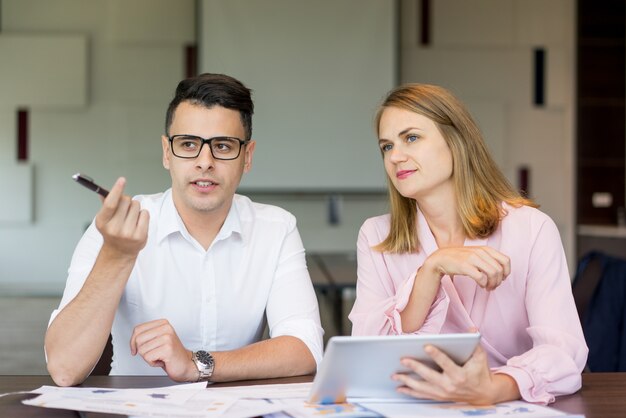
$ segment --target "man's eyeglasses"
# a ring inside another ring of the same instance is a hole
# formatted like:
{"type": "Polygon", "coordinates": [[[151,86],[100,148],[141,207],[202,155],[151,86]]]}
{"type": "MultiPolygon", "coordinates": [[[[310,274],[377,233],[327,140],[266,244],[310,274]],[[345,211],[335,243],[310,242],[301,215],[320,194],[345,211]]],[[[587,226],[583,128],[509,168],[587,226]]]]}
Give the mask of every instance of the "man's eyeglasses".
{"type": "Polygon", "coordinates": [[[206,139],[201,137],[190,135],[175,135],[168,138],[172,152],[176,157],[190,159],[198,157],[204,144],[208,145],[213,157],[218,160],[233,160],[239,157],[242,146],[250,142],[232,137],[215,137],[206,139]]]}

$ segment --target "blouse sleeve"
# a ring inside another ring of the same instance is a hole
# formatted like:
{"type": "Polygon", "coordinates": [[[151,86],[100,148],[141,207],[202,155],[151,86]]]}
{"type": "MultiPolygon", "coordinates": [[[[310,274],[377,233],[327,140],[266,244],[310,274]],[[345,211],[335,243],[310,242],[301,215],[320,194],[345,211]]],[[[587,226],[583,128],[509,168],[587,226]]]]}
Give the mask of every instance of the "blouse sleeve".
{"type": "Polygon", "coordinates": [[[525,301],[529,323],[527,331],[533,342],[533,348],[518,356],[510,358],[505,366],[495,369],[494,372],[508,374],[516,380],[522,397],[525,401],[546,404],[554,401],[555,396],[573,393],[581,387],[581,374],[586,362],[588,351],[573,298],[567,265],[558,230],[552,220],[546,217],[545,221],[540,224],[530,254],[525,301]]]}
{"type": "MultiPolygon", "coordinates": [[[[349,316],[352,323],[352,335],[358,336],[371,335],[396,335],[403,334],[400,312],[406,307],[413,285],[418,265],[414,266],[415,270],[411,271],[400,278],[399,286],[394,281],[394,275],[400,274],[399,269],[395,269],[388,263],[393,263],[393,259],[387,258],[383,254],[371,248],[384,240],[375,226],[374,219],[370,219],[363,224],[359,233],[357,244],[357,292],[355,304],[349,316]]],[[[449,299],[441,286],[423,325],[415,334],[434,334],[439,333],[446,317],[449,299]]],[[[394,257],[407,257],[398,254],[394,257]]]]}

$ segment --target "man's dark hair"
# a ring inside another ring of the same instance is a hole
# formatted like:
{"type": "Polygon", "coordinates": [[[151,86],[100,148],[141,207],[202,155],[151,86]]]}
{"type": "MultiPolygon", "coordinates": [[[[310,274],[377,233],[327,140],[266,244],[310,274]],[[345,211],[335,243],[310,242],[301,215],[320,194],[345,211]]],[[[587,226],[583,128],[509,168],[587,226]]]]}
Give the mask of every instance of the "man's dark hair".
{"type": "Polygon", "coordinates": [[[245,132],[245,140],[250,140],[252,131],[252,115],[254,111],[254,106],[251,97],[251,90],[244,86],[241,82],[234,78],[223,74],[217,74],[205,73],[194,77],[185,79],[180,82],[176,89],[175,95],[168,107],[166,115],[165,132],[169,137],[169,129],[171,125],[175,111],[179,104],[183,102],[187,102],[209,108],[216,106],[220,106],[229,109],[239,111],[241,119],[245,132]]]}

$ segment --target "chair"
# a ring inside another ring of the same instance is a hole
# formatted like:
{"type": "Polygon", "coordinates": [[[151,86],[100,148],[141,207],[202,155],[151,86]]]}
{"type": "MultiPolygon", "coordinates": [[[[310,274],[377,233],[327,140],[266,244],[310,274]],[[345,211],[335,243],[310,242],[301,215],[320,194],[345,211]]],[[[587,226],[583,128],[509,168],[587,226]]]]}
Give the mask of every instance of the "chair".
{"type": "Polygon", "coordinates": [[[113,353],[112,338],[110,334],[102,354],[99,360],[94,368],[91,373],[91,375],[109,375],[111,369],[111,365],[113,353]]]}
{"type": "Polygon", "coordinates": [[[593,251],[580,258],[573,284],[574,299],[578,310],[589,351],[587,366],[590,372],[609,372],[626,371],[626,260],[610,256],[600,252],[593,251]]]}

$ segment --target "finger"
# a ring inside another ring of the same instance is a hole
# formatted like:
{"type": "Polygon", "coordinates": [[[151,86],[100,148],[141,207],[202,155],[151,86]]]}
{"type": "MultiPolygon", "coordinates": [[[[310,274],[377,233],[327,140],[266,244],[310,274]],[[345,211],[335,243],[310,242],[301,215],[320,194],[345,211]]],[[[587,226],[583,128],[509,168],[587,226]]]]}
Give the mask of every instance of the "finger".
{"type": "Polygon", "coordinates": [[[490,289],[495,287],[501,282],[502,268],[497,261],[493,260],[481,247],[465,247],[461,248],[452,248],[445,250],[439,250],[443,259],[439,263],[448,273],[453,274],[464,275],[474,280],[481,287],[490,289]]]}
{"type": "Polygon", "coordinates": [[[494,250],[488,249],[488,247],[483,247],[479,253],[485,262],[489,265],[491,269],[487,272],[488,280],[489,278],[488,290],[493,290],[501,284],[505,277],[505,266],[501,265],[501,260],[492,256],[494,254],[499,254],[494,250]]]}
{"type": "Polygon", "coordinates": [[[117,201],[118,204],[113,213],[108,219],[105,224],[99,226],[99,230],[105,235],[114,236],[118,236],[123,233],[124,229],[123,230],[124,221],[130,205],[130,198],[127,196],[121,196],[117,201]]]}
{"type": "Polygon", "coordinates": [[[125,188],[126,179],[122,177],[117,179],[107,197],[103,199],[103,205],[99,212],[98,216],[105,222],[106,222],[115,214],[120,198],[123,194],[124,186],[125,188]]]}
{"type": "Polygon", "coordinates": [[[392,376],[392,379],[402,385],[397,388],[403,387],[423,394],[431,393],[432,391],[430,388],[432,385],[426,381],[417,379],[407,374],[403,373],[397,373],[392,376]]]}
{"type": "Polygon", "coordinates": [[[162,353],[162,347],[160,346],[150,351],[148,351],[142,354],[142,358],[152,367],[165,367],[166,362],[164,357],[162,353]]]}
{"type": "Polygon", "coordinates": [[[484,287],[489,290],[492,290],[499,286],[504,277],[504,268],[498,261],[498,260],[492,257],[489,252],[485,251],[483,247],[476,251],[477,261],[477,267],[486,275],[487,281],[484,287]]]}
{"type": "Polygon", "coordinates": [[[175,361],[174,349],[171,343],[171,339],[167,335],[163,335],[154,341],[154,348],[142,351],[141,356],[147,363],[153,367],[161,367],[166,368],[168,364],[172,365],[175,361]]]}
{"type": "Polygon", "coordinates": [[[172,333],[172,328],[167,324],[148,329],[136,335],[136,343],[138,348],[143,345],[147,342],[153,339],[159,338],[163,335],[172,333]]]}
{"type": "Polygon", "coordinates": [[[472,256],[466,261],[467,265],[466,266],[467,271],[466,275],[476,281],[478,285],[489,290],[491,290],[499,285],[502,279],[502,273],[501,266],[493,260],[484,252],[480,250],[476,250],[472,256]]]}
{"type": "MultiPolygon", "coordinates": [[[[402,365],[419,376],[426,382],[437,385],[441,385],[443,376],[439,371],[433,369],[427,365],[423,363],[412,358],[404,358],[400,361],[402,365]]],[[[414,378],[408,375],[408,378],[421,383],[422,381],[414,378]]]]}
{"type": "Polygon", "coordinates": [[[130,340],[130,345],[131,353],[133,356],[137,354],[137,348],[138,344],[137,339],[138,336],[143,334],[147,331],[153,328],[162,325],[165,321],[167,324],[167,320],[162,319],[158,319],[140,324],[134,327],[130,340]]]}
{"type": "Polygon", "coordinates": [[[146,238],[148,233],[149,224],[149,220],[150,216],[148,210],[142,209],[139,213],[139,217],[137,222],[137,226],[136,233],[138,237],[146,238]]]}
{"type": "Polygon", "coordinates": [[[132,200],[129,196],[123,195],[118,200],[118,205],[114,214],[111,219],[111,224],[116,225],[121,229],[123,227],[125,219],[127,218],[129,209],[131,206],[132,200]]]}
{"type": "Polygon", "coordinates": [[[137,329],[137,327],[135,327],[131,336],[130,341],[130,347],[131,355],[135,356],[137,353],[137,343],[136,339],[138,334],[137,329]]]}
{"type": "Polygon", "coordinates": [[[140,210],[140,203],[135,200],[130,200],[128,210],[126,215],[124,219],[123,228],[126,231],[132,231],[131,237],[133,236],[137,226],[140,210]]]}
{"type": "Polygon", "coordinates": [[[431,345],[427,345],[424,350],[442,370],[442,373],[438,373],[432,378],[428,375],[423,375],[428,382],[433,384],[431,389],[433,396],[443,400],[449,400],[459,396],[467,386],[469,381],[468,377],[472,375],[471,371],[482,370],[482,365],[477,363],[481,360],[476,359],[476,364],[471,364],[466,367],[457,365],[446,353],[431,345]]]}
{"type": "Polygon", "coordinates": [[[103,205],[108,208],[117,208],[119,200],[125,194],[123,194],[126,183],[126,179],[123,177],[119,177],[114,184],[111,189],[111,190],[107,196],[103,201],[103,205]]]}
{"type": "Polygon", "coordinates": [[[149,339],[142,343],[138,343],[137,350],[140,355],[145,358],[147,354],[155,350],[165,351],[171,354],[171,339],[169,335],[165,334],[162,334],[150,339],[149,339]]]}
{"type": "Polygon", "coordinates": [[[147,330],[169,323],[166,319],[155,319],[157,320],[148,321],[135,326],[134,331],[134,332],[141,333],[147,330]]]}
{"type": "Polygon", "coordinates": [[[423,391],[417,390],[404,386],[401,386],[396,389],[398,392],[415,398],[422,399],[441,400],[428,393],[423,391]]]}
{"type": "Polygon", "coordinates": [[[488,282],[488,278],[487,274],[485,274],[481,268],[474,265],[471,265],[464,268],[460,274],[464,275],[470,278],[476,282],[479,286],[483,288],[487,286],[488,282]]]}
{"type": "Polygon", "coordinates": [[[424,352],[429,355],[438,366],[442,369],[444,373],[449,374],[453,374],[458,373],[461,367],[458,365],[451,359],[445,353],[434,346],[429,344],[424,347],[424,352]]]}
{"type": "Polygon", "coordinates": [[[490,247],[486,246],[482,248],[501,265],[503,269],[503,277],[506,278],[510,273],[510,258],[504,254],[490,247]]]}
{"type": "Polygon", "coordinates": [[[419,380],[405,374],[398,373],[392,376],[393,379],[403,385],[398,387],[397,390],[402,393],[418,398],[441,400],[442,399],[443,391],[435,385],[426,381],[419,380]]]}
{"type": "Polygon", "coordinates": [[[470,361],[479,362],[487,364],[487,356],[485,351],[482,347],[481,344],[478,344],[475,349],[470,358],[468,362],[470,361]]]}
{"type": "Polygon", "coordinates": [[[130,351],[132,356],[135,356],[137,352],[137,347],[134,332],[131,336],[129,344],[130,344],[130,351]]]}

